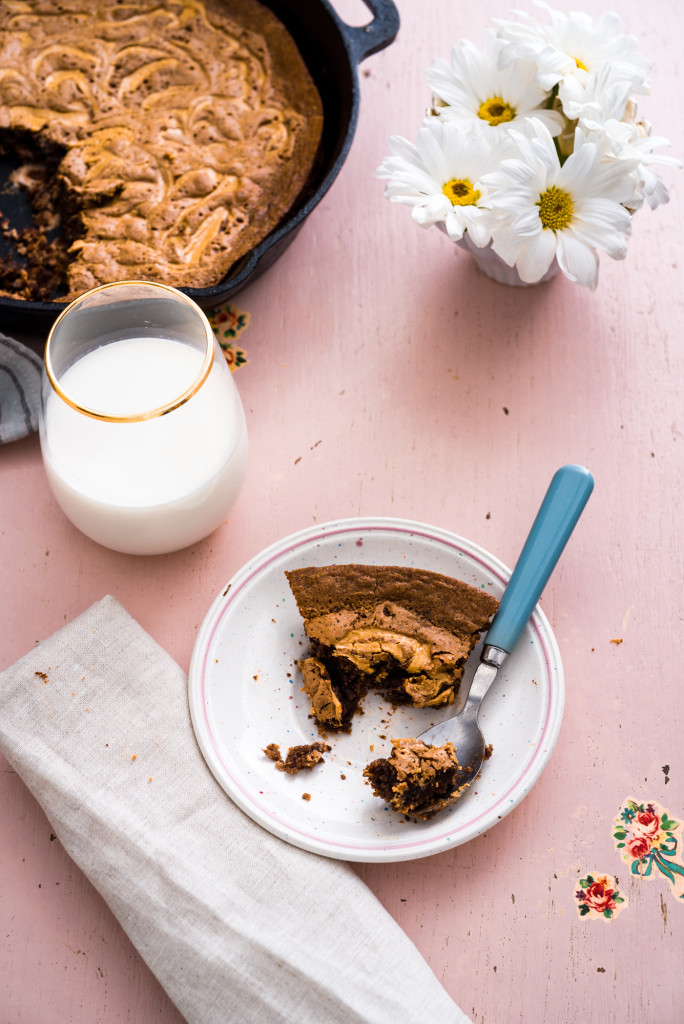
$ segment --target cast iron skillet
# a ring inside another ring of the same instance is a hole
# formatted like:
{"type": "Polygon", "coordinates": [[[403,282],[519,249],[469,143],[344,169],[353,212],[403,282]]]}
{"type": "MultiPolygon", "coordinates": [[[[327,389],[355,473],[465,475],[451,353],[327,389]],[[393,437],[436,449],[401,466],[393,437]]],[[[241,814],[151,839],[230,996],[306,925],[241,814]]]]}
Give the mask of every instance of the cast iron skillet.
{"type": "MultiPolygon", "coordinates": [[[[262,0],[283,22],[296,42],[320,93],[324,110],[323,134],[316,161],[308,182],[294,206],[275,229],[250,252],[239,260],[220,283],[210,288],[184,289],[200,306],[207,309],[227,300],[272,265],[295,237],[305,219],[323,197],[339,173],[349,151],[357,125],[360,96],[358,64],[368,56],[388,46],[395,38],[399,28],[399,15],[393,0],[364,0],[374,19],[364,26],[349,26],[340,19],[328,0],[262,0]]],[[[20,332],[25,335],[44,336],[66,303],[52,302],[33,302],[0,296],[0,330],[20,332]]],[[[4,215],[20,229],[30,223],[30,210],[22,196],[15,194],[0,204],[4,215]]],[[[0,184],[10,168],[0,166],[0,184]]]]}

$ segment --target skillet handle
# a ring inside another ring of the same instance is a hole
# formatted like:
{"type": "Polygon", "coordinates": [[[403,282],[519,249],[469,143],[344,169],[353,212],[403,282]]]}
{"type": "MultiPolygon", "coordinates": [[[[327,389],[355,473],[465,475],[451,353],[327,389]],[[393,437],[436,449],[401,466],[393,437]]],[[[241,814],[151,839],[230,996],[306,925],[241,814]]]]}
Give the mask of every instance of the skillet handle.
{"type": "Polygon", "coordinates": [[[395,38],[398,32],[400,22],[398,9],[392,0],[362,0],[373,15],[373,20],[364,26],[350,26],[338,19],[341,28],[355,62],[359,63],[369,56],[387,47],[395,38]]]}

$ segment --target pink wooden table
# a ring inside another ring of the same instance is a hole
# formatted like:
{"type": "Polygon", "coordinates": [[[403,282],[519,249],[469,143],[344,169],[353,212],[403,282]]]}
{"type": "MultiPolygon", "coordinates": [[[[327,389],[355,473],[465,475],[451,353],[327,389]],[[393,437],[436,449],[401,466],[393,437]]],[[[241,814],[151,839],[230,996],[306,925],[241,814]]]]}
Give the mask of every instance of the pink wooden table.
{"type": "MultiPolygon", "coordinates": [[[[236,372],[250,430],[251,458],[247,483],[227,524],[207,540],[182,553],[149,559],[117,555],[86,540],[64,519],[48,488],[35,435],[0,449],[0,557],[3,613],[0,623],[0,669],[109,592],[187,669],[197,629],[216,593],[249,556],[292,531],[339,517],[379,514],[418,520],[461,533],[512,566],[553,470],[565,462],[581,462],[595,473],[596,491],[541,601],[562,652],[568,695],[561,734],[548,768],[528,797],[492,830],[455,850],[408,864],[358,866],[359,873],[410,936],[455,999],[475,1022],[677,1024],[684,1019],[684,906],[664,877],[634,878],[614,847],[613,822],[626,798],[655,803],[684,820],[682,591],[684,490],[684,292],[684,177],[665,167],[672,203],[637,215],[626,262],[602,261],[600,286],[594,295],[561,278],[539,288],[511,289],[486,280],[438,231],[421,232],[403,209],[387,203],[372,172],[386,154],[388,134],[414,135],[427,99],[422,70],[463,35],[478,44],[490,16],[507,16],[509,6],[489,0],[477,5],[433,0],[399,4],[403,24],[396,43],[362,65],[362,110],[353,148],[338,180],[283,258],[235,301],[252,319],[241,339],[249,361],[236,372]],[[629,901],[613,921],[579,917],[573,893],[587,873],[611,874],[629,901]]],[[[0,759],[0,1024],[179,1022],[177,1013],[95,891],[65,855],[44,816],[15,773],[0,759]]],[[[679,0],[622,1],[619,14],[655,64],[652,94],[641,103],[644,115],[684,154],[680,69],[683,22],[679,0]]],[[[361,2],[335,0],[349,21],[368,20],[361,2]]],[[[594,14],[612,6],[596,0],[594,14]]]]}

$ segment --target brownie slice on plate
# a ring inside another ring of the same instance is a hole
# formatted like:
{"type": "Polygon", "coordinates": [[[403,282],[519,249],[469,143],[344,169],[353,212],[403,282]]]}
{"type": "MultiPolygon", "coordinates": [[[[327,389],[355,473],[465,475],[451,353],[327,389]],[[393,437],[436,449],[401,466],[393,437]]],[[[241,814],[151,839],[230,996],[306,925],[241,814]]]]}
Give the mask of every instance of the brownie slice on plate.
{"type": "Polygon", "coordinates": [[[467,658],[499,605],[491,593],[435,572],[407,567],[347,564],[302,568],[286,572],[310,641],[310,652],[300,662],[305,692],[311,701],[311,711],[320,731],[350,731],[352,718],[370,689],[380,690],[393,705],[409,704],[419,708],[447,706],[454,701],[467,658]]]}

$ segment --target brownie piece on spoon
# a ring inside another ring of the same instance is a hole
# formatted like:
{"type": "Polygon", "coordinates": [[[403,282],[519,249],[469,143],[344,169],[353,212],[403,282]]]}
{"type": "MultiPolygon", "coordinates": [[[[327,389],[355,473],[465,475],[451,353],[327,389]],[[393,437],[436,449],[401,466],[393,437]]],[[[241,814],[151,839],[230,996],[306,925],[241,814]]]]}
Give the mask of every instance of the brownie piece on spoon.
{"type": "Polygon", "coordinates": [[[388,803],[394,810],[409,816],[427,820],[457,799],[461,791],[463,773],[458,761],[455,747],[449,742],[441,746],[434,746],[413,738],[392,739],[392,750],[389,757],[376,759],[365,768],[363,773],[376,795],[388,803]]]}

